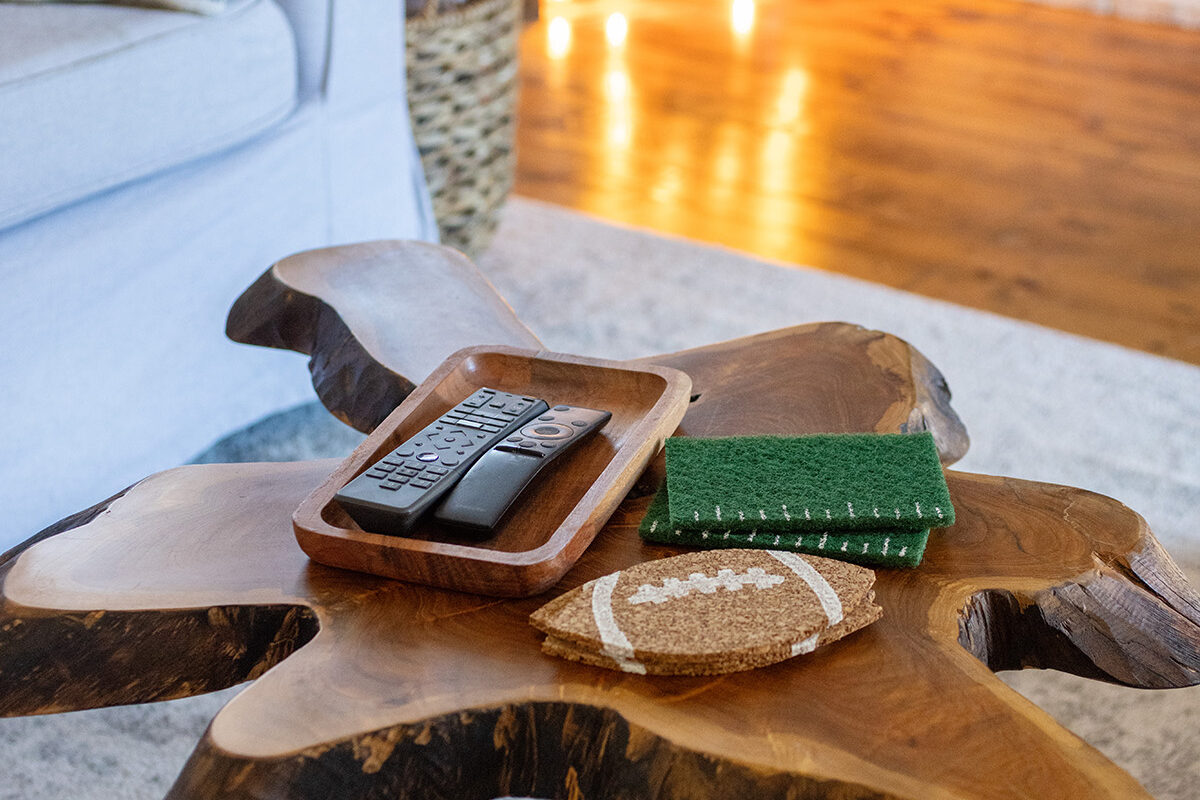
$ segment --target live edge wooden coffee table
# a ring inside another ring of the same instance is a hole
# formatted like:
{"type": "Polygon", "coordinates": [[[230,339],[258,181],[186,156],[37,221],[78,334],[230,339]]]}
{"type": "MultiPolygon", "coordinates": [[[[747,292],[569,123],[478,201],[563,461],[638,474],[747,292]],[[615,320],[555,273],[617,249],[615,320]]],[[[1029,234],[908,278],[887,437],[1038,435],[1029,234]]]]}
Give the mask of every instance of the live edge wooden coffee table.
{"type": "MultiPolygon", "coordinates": [[[[655,462],[564,580],[543,596],[507,599],[452,592],[322,566],[306,559],[293,538],[290,514],[339,462],[191,466],[161,473],[33,538],[0,564],[0,711],[11,716],[178,698],[253,681],[216,716],[168,796],[174,798],[486,798],[504,794],[570,798],[1146,798],[1137,782],[994,677],[992,670],[1040,666],[1147,688],[1187,686],[1200,681],[1200,601],[1139,516],[1117,502],[1080,489],[948,471],[958,522],[933,534],[921,568],[879,572],[876,586],[883,620],[832,647],[770,667],[716,678],[665,678],[621,674],[546,657],[526,617],[548,598],[611,571],[678,551],[641,543],[635,528],[663,471],[655,462]]],[[[301,254],[274,265],[235,305],[228,329],[234,339],[308,352],[318,394],[333,413],[362,430],[373,427],[444,357],[464,344],[540,345],[466,259],[427,245],[379,243],[301,254]],[[442,327],[446,303],[463,325],[442,327]]],[[[899,338],[842,323],[799,327],[643,360],[684,370],[693,380],[693,398],[678,435],[931,430],[947,465],[963,455],[968,443],[938,371],[899,338]]]]}

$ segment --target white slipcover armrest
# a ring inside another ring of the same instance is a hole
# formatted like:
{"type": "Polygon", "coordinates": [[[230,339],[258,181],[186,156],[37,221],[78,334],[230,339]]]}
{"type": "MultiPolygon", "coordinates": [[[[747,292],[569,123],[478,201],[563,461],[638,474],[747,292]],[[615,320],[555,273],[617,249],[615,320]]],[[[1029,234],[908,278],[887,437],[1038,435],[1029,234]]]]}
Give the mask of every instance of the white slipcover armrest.
{"type": "Polygon", "coordinates": [[[375,0],[276,0],[291,22],[297,42],[301,101],[323,91],[327,103],[346,106],[362,105],[404,91],[404,3],[375,0]]]}

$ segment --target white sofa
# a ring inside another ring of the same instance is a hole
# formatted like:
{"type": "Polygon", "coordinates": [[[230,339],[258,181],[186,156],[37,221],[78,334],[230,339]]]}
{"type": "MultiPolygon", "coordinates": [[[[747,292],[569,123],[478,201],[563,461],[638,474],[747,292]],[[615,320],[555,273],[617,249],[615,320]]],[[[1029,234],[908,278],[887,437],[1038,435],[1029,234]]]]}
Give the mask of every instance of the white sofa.
{"type": "Polygon", "coordinates": [[[0,552],[57,519],[96,502],[152,472],[182,463],[227,431],[313,396],[303,357],[230,343],[224,336],[224,317],[235,297],[275,260],[301,249],[376,238],[436,238],[436,229],[410,130],[404,92],[402,4],[363,0],[242,0],[225,13],[211,17],[112,5],[0,5],[0,378],[3,382],[0,427],[0,552]]]}

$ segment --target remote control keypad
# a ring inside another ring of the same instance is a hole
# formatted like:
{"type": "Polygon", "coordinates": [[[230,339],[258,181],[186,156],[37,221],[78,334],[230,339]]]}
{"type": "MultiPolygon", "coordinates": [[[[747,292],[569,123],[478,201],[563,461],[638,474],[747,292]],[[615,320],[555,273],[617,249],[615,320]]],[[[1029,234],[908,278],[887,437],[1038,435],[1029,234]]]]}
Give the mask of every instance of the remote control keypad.
{"type": "Polygon", "coordinates": [[[482,388],[372,465],[338,493],[338,499],[364,528],[381,532],[399,532],[410,526],[417,516],[455,482],[468,467],[493,444],[545,411],[548,405],[540,399],[482,388]]]}

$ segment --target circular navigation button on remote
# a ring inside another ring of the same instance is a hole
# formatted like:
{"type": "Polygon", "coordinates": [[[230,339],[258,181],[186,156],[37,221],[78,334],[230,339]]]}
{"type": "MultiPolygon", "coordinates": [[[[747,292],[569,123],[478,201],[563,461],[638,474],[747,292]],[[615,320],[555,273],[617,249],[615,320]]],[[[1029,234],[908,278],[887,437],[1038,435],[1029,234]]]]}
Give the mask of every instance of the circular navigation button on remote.
{"type": "Polygon", "coordinates": [[[438,459],[438,454],[434,452],[430,452],[422,452],[417,454],[416,458],[421,461],[428,462],[434,461],[438,459]]]}
{"type": "Polygon", "coordinates": [[[553,410],[558,411],[567,411],[571,408],[566,405],[559,405],[555,406],[553,410]]]}
{"type": "Polygon", "coordinates": [[[527,426],[521,430],[521,434],[526,437],[532,438],[549,439],[559,439],[568,438],[574,435],[574,431],[571,427],[557,423],[535,423],[535,424],[527,426]]]}
{"type": "Polygon", "coordinates": [[[550,421],[554,419],[555,418],[551,415],[543,415],[538,417],[538,420],[545,421],[550,421]]]}

